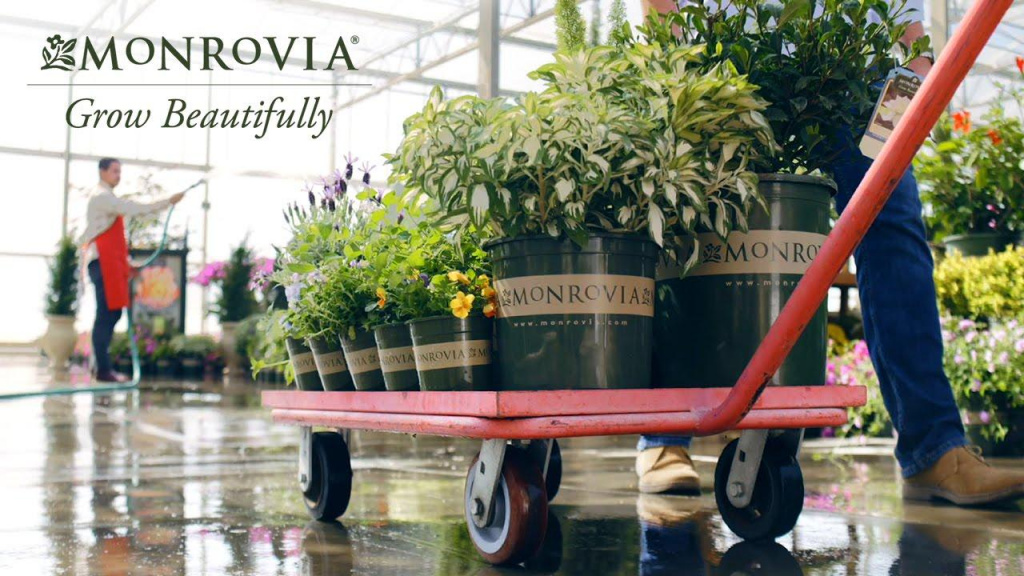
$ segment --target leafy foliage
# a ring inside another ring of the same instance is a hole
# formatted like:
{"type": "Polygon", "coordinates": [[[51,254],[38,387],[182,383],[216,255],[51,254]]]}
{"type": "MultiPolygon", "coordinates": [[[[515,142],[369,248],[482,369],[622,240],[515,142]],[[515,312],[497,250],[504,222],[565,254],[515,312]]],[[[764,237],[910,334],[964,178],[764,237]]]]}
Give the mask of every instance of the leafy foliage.
{"type": "Polygon", "coordinates": [[[855,136],[863,133],[879,93],[879,84],[894,67],[910,62],[930,46],[925,36],[905,49],[899,41],[908,28],[905,4],[879,0],[784,0],[768,3],[757,0],[711,0],[688,3],[677,12],[665,15],[651,14],[636,39],[617,37],[626,43],[642,41],[666,47],[682,44],[707,44],[702,65],[707,69],[728,61],[760,88],[759,95],[768,101],[767,116],[779,145],[774,154],[765,154],[754,166],[761,173],[786,173],[829,172],[829,166],[855,136]]]}
{"type": "Polygon", "coordinates": [[[835,431],[841,436],[862,436],[877,437],[890,436],[892,431],[892,423],[882,397],[877,376],[869,354],[866,342],[861,339],[845,347],[842,352],[830,345],[830,358],[827,364],[826,384],[830,386],[865,386],[867,390],[867,400],[864,406],[848,408],[848,423],[835,431]]]}
{"type": "Polygon", "coordinates": [[[617,44],[619,39],[629,35],[629,27],[624,0],[613,0],[609,12],[609,38],[613,44],[617,44]]]}
{"type": "Polygon", "coordinates": [[[211,313],[215,314],[221,322],[239,322],[257,312],[258,306],[255,295],[250,289],[250,281],[254,267],[252,251],[244,242],[234,249],[230,258],[224,268],[224,277],[219,283],[219,293],[215,302],[211,309],[211,313]]]}
{"type": "Polygon", "coordinates": [[[915,159],[915,173],[922,189],[922,198],[929,207],[926,218],[930,230],[938,240],[947,235],[971,232],[996,232],[1003,233],[1024,232],[1024,122],[1024,118],[1008,116],[1004,108],[996,106],[986,114],[984,126],[972,126],[968,112],[957,112],[954,118],[945,114],[934,129],[932,135],[915,159]]]}
{"type": "Polygon", "coordinates": [[[446,223],[464,229],[471,226],[500,237],[545,234],[584,243],[589,230],[647,235],[678,258],[691,250],[694,229],[701,224],[725,237],[734,226],[746,230],[746,215],[757,196],[756,176],[748,167],[758,142],[763,149],[772,146],[771,130],[760,112],[765,104],[754,95],[754,88],[727,63],[702,72],[697,69],[703,47],[674,46],[668,49],[637,44],[623,49],[600,47],[556,55],[556,61],[530,74],[548,85],[544,93],[527,93],[517,105],[469,96],[446,101],[436,88],[422,111],[406,120],[404,140],[389,161],[393,167],[392,181],[411,194],[423,193],[437,201],[446,223]]]}
{"type": "Polygon", "coordinates": [[[938,263],[935,270],[936,289],[940,306],[945,313],[957,317],[979,320],[996,319],[1024,318],[1024,247],[1015,247],[999,253],[990,252],[986,257],[965,257],[955,250],[938,263]]]}
{"type": "Polygon", "coordinates": [[[50,281],[46,296],[45,309],[47,315],[57,315],[74,316],[77,311],[77,294],[79,278],[78,267],[79,263],[77,249],[73,239],[66,235],[59,241],[57,251],[49,266],[50,281]]]}
{"type": "Polygon", "coordinates": [[[179,334],[171,339],[170,344],[172,353],[183,358],[188,358],[202,360],[212,353],[217,350],[217,342],[213,337],[206,335],[187,335],[179,334]]]}

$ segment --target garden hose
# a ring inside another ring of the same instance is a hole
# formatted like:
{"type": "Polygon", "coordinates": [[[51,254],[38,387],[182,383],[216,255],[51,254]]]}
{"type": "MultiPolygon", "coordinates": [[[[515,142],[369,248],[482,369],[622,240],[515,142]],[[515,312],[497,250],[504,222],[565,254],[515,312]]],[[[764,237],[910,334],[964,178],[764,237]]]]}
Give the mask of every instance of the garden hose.
{"type": "MultiPolygon", "coordinates": [[[[129,305],[127,317],[127,329],[132,365],[132,379],[127,383],[121,384],[117,383],[92,386],[55,388],[30,392],[0,394],[0,400],[10,400],[33,397],[58,396],[85,393],[97,394],[130,391],[137,390],[141,380],[141,364],[138,346],[136,341],[132,310],[133,306],[129,305]]],[[[169,226],[175,207],[171,204],[164,222],[160,242],[152,254],[137,266],[138,270],[148,267],[162,254],[166,247],[169,226]]],[[[181,192],[189,191],[205,181],[201,179],[181,192]]],[[[129,298],[134,294],[129,285],[129,298]]]]}

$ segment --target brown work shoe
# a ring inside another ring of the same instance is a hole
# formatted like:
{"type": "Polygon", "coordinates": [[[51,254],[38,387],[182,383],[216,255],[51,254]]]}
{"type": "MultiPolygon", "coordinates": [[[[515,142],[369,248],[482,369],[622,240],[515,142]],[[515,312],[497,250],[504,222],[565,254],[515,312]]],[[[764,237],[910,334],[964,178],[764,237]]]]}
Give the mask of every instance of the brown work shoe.
{"type": "Polygon", "coordinates": [[[973,505],[986,504],[1009,499],[1024,497],[1024,474],[993,468],[983,460],[977,447],[968,447],[962,446],[950,450],[928,469],[905,480],[903,490],[904,499],[920,500],[943,499],[958,505],[973,505]]]}
{"type": "Polygon", "coordinates": [[[699,476],[686,449],[680,446],[650,448],[642,451],[638,456],[636,462],[636,469],[639,479],[638,488],[641,493],[662,493],[669,492],[697,494],[700,490],[699,476]]]}

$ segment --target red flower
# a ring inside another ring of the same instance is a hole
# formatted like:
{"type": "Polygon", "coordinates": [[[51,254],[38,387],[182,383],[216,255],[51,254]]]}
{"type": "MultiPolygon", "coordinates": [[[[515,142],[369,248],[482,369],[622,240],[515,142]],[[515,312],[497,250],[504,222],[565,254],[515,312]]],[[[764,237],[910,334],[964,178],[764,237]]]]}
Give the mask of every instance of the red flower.
{"type": "Polygon", "coordinates": [[[962,111],[954,114],[954,125],[953,130],[965,133],[969,132],[971,128],[970,115],[970,111],[962,111]]]}
{"type": "Polygon", "coordinates": [[[990,129],[987,134],[993,144],[997,146],[1001,144],[1003,140],[995,129],[990,129]]]}
{"type": "Polygon", "coordinates": [[[1024,74],[1024,57],[1022,57],[1018,56],[1017,58],[1016,56],[1016,65],[1019,71],[1023,74],[1024,74]]]}

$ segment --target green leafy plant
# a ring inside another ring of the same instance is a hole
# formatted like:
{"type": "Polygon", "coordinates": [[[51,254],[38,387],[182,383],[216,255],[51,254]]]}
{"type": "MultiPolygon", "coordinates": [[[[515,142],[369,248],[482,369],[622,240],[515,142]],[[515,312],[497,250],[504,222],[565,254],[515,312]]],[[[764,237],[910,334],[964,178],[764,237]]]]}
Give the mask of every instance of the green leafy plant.
{"type": "Polygon", "coordinates": [[[77,310],[77,294],[79,278],[77,248],[71,237],[65,236],[59,241],[57,251],[49,266],[50,280],[46,296],[45,312],[49,315],[75,316],[77,310]]]}
{"type": "Polygon", "coordinates": [[[180,334],[171,339],[170,343],[173,354],[183,359],[187,359],[204,360],[218,348],[216,340],[212,337],[207,335],[186,335],[180,334]]]}
{"type": "Polygon", "coordinates": [[[244,242],[234,249],[230,258],[224,266],[223,278],[219,282],[219,293],[215,302],[211,309],[211,313],[217,316],[221,322],[239,322],[259,310],[256,298],[250,287],[254,264],[251,250],[244,242]]]}
{"type": "Polygon", "coordinates": [[[613,0],[609,12],[609,38],[613,44],[618,43],[618,40],[624,35],[628,35],[629,27],[624,0],[613,0]]]}
{"type": "Polygon", "coordinates": [[[1024,233],[1024,150],[1024,118],[1008,116],[1004,108],[996,105],[986,113],[983,126],[972,126],[969,112],[963,111],[943,116],[934,129],[922,152],[915,157],[915,174],[922,189],[922,199],[927,204],[926,222],[935,239],[940,240],[947,235],[973,232],[1024,233]]]}
{"type": "Polygon", "coordinates": [[[1008,429],[1003,421],[1008,411],[1024,409],[1024,327],[1018,321],[994,322],[988,325],[967,319],[946,318],[944,322],[945,368],[958,402],[969,413],[964,417],[968,423],[979,426],[982,436],[989,440],[1000,441],[1006,436],[1008,429]]]}
{"type": "Polygon", "coordinates": [[[704,71],[697,70],[702,47],[674,46],[668,49],[638,44],[625,48],[599,47],[556,55],[556,61],[530,74],[548,85],[544,93],[527,93],[517,105],[469,96],[446,101],[436,88],[422,111],[406,120],[404,140],[389,160],[394,170],[391,180],[410,194],[424,193],[437,202],[448,223],[462,229],[472,226],[496,236],[509,237],[538,234],[569,238],[581,245],[593,230],[649,236],[678,259],[692,250],[694,231],[699,224],[725,237],[734,226],[746,230],[746,214],[758,197],[755,174],[748,169],[757,142],[770,148],[772,137],[753,86],[726,64],[704,71]]]}
{"type": "Polygon", "coordinates": [[[938,263],[935,270],[936,290],[941,308],[945,313],[957,317],[979,320],[1005,320],[1013,318],[1024,319],[1024,247],[1013,247],[999,253],[991,253],[982,257],[965,257],[954,250],[938,263]]]}
{"type": "Polygon", "coordinates": [[[883,0],[784,0],[773,2],[754,0],[711,0],[687,3],[679,11],[665,15],[652,14],[635,38],[618,34],[617,40],[628,44],[641,41],[667,47],[682,44],[706,44],[710,49],[703,53],[702,67],[709,68],[728,62],[760,89],[757,93],[769,103],[765,113],[779,146],[755,160],[754,169],[761,173],[829,173],[831,164],[856,135],[863,133],[879,94],[879,84],[894,67],[910,62],[930,46],[925,36],[906,48],[899,42],[908,29],[906,4],[883,0]]]}

